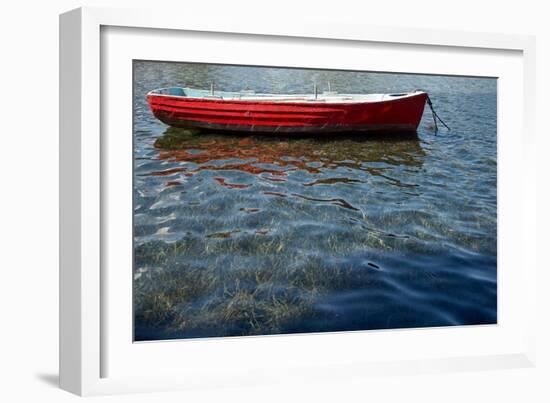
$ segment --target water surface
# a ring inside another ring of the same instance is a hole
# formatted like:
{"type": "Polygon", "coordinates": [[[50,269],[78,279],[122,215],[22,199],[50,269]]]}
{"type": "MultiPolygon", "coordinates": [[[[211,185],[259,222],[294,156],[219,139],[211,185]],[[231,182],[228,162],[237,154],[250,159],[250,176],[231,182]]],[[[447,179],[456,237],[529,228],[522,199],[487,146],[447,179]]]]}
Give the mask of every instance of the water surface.
{"type": "Polygon", "coordinates": [[[134,66],[134,280],[135,340],[154,340],[180,338],[486,324],[497,323],[496,281],[496,79],[244,67],[191,64],[136,62],[134,66]],[[369,136],[273,137],[193,132],[168,127],[153,117],[144,95],[151,89],[177,85],[208,89],[212,80],[220,90],[235,91],[246,89],[275,93],[303,93],[330,80],[333,90],[344,93],[379,92],[400,92],[421,88],[429,92],[439,114],[453,129],[435,135],[429,108],[425,112],[417,135],[369,136]]]}

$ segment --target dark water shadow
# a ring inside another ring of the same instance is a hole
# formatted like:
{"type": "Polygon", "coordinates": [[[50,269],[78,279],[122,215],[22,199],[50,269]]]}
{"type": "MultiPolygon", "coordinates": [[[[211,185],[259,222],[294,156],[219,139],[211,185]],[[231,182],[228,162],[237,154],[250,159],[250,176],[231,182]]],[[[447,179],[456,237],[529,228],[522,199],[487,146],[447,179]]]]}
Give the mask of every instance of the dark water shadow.
{"type": "Polygon", "coordinates": [[[365,132],[333,132],[311,133],[300,133],[290,134],[286,133],[260,132],[224,131],[209,129],[186,129],[168,126],[162,136],[171,135],[185,135],[206,136],[210,135],[242,138],[251,137],[262,138],[270,140],[279,140],[284,141],[299,140],[336,141],[346,140],[361,141],[403,141],[420,140],[417,131],[391,131],[385,130],[365,132]]]}

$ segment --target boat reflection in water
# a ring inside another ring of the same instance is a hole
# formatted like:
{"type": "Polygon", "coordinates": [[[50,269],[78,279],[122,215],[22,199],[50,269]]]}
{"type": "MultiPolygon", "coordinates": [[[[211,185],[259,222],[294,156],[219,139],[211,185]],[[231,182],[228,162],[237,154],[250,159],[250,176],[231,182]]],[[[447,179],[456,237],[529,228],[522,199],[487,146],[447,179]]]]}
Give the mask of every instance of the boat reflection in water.
{"type": "MultiPolygon", "coordinates": [[[[425,154],[416,133],[401,133],[373,135],[347,135],[337,134],[314,137],[310,136],[298,137],[265,136],[219,135],[193,132],[188,130],[169,127],[162,136],[156,140],[155,147],[159,152],[158,158],[175,165],[170,168],[151,172],[151,175],[172,177],[178,172],[180,181],[202,171],[219,172],[228,171],[252,174],[257,178],[238,176],[244,183],[228,183],[225,177],[216,179],[220,185],[232,188],[248,188],[258,180],[300,183],[304,186],[339,184],[365,183],[370,175],[383,178],[391,184],[398,186],[408,186],[396,178],[391,177],[391,167],[421,168],[425,154]],[[301,171],[301,175],[290,175],[296,171],[301,171]]],[[[287,185],[280,185],[279,194],[285,194],[291,190],[287,185]]],[[[168,187],[180,183],[177,179],[167,182],[168,187]]]]}

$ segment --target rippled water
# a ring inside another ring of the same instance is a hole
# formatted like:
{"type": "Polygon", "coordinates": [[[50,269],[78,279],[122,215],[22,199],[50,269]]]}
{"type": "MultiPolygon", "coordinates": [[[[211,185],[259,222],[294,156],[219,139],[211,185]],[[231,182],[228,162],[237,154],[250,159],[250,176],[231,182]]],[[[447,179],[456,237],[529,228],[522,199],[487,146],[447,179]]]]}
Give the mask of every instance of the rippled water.
{"type": "Polygon", "coordinates": [[[496,79],[322,71],[167,63],[136,62],[134,68],[134,280],[135,340],[152,340],[178,338],[484,324],[497,323],[496,279],[496,79]],[[271,137],[197,133],[167,127],[152,116],[144,95],[151,89],[177,85],[208,89],[213,80],[219,90],[237,91],[248,87],[258,92],[289,93],[311,92],[314,83],[332,82],[332,89],[341,92],[398,92],[421,88],[428,91],[441,117],[453,128],[435,135],[429,110],[425,111],[417,136],[271,137]]]}

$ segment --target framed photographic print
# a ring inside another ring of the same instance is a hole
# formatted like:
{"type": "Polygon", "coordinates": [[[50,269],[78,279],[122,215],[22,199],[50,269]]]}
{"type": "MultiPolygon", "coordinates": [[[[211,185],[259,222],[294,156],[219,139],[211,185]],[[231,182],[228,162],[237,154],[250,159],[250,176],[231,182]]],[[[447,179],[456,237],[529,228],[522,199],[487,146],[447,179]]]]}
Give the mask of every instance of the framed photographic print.
{"type": "Polygon", "coordinates": [[[533,38],[520,36],[376,28],[309,23],[284,25],[199,18],[183,22],[162,12],[77,9],[61,16],[61,142],[60,384],[77,394],[100,394],[287,381],[297,376],[316,379],[388,373],[530,366],[533,361],[533,346],[534,262],[525,236],[535,224],[529,209],[535,186],[526,179],[533,166],[529,159],[534,81],[533,38]]]}
{"type": "Polygon", "coordinates": [[[487,78],[185,63],[134,61],[134,178],[134,286],[134,341],[444,326],[497,324],[497,194],[496,134],[497,78],[487,78]],[[442,114],[452,117],[454,130],[436,134],[437,118],[426,104],[429,96],[436,98],[442,114]],[[190,87],[155,88],[179,82],[184,77],[190,87]],[[417,87],[426,89],[399,93],[399,89],[417,87]],[[357,94],[352,91],[374,91],[357,94]]]}

